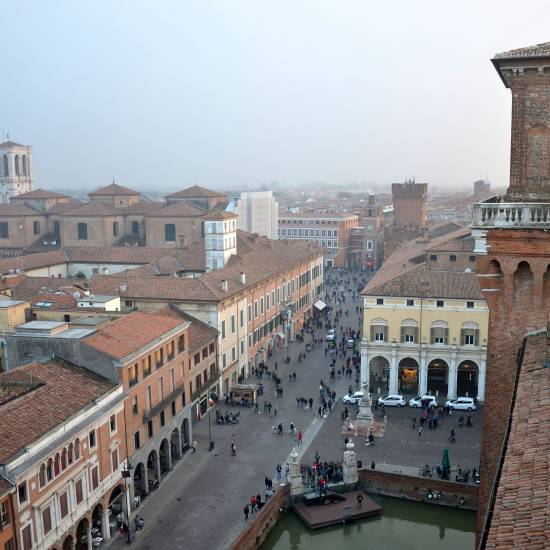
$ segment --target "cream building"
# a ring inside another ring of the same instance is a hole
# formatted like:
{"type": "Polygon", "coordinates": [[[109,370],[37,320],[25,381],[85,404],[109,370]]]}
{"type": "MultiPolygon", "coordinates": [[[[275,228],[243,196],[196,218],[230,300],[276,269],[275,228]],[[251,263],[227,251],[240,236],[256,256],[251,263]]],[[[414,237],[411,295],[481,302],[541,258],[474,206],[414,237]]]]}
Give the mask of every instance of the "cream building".
{"type": "Polygon", "coordinates": [[[369,283],[363,292],[364,308],[361,360],[362,384],[370,380],[370,391],[421,395],[428,393],[449,398],[468,395],[484,401],[487,353],[488,309],[481,293],[476,274],[469,272],[430,271],[423,264],[384,280],[383,269],[369,283]]]}

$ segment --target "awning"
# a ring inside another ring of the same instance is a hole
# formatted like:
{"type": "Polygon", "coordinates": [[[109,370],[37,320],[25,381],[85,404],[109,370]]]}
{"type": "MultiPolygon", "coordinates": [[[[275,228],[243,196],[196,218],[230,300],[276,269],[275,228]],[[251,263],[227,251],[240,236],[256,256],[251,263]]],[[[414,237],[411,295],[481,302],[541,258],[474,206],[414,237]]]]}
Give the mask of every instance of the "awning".
{"type": "Polygon", "coordinates": [[[326,308],[326,304],[322,301],[321,300],[317,300],[314,304],[314,307],[321,311],[326,308]]]}

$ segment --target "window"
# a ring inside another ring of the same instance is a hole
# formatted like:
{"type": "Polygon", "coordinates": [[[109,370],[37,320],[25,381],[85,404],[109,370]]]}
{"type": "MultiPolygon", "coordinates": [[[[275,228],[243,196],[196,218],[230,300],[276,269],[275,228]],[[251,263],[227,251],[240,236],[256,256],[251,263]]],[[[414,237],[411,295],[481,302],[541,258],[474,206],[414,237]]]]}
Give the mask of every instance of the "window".
{"type": "Polygon", "coordinates": [[[117,471],[119,466],[119,465],[118,449],[114,449],[111,454],[112,470],[113,473],[117,471]]]}
{"type": "Polygon", "coordinates": [[[165,412],[164,410],[160,412],[160,423],[161,427],[164,426],[165,426],[165,412]]]}
{"type": "Polygon", "coordinates": [[[474,256],[476,255],[470,255],[469,257],[469,261],[471,262],[475,262],[476,257],[474,256]]]}
{"type": "Polygon", "coordinates": [[[139,233],[139,222],[137,221],[132,221],[131,226],[131,230],[133,235],[138,235],[139,233]]]}
{"type": "Polygon", "coordinates": [[[196,366],[199,362],[200,364],[200,353],[196,353],[194,356],[194,366],[196,366]]]}
{"type": "Polygon", "coordinates": [[[125,307],[132,307],[133,303],[131,300],[125,300],[125,307]]]}
{"type": "Polygon", "coordinates": [[[117,428],[116,417],[114,414],[110,416],[110,431],[111,435],[116,432],[117,428]]]}
{"type": "Polygon", "coordinates": [[[377,341],[382,342],[387,341],[387,336],[388,328],[386,325],[376,324],[371,324],[371,341],[377,341]]]}
{"type": "Polygon", "coordinates": [[[8,177],[9,173],[8,157],[7,155],[3,155],[3,175],[8,177]]]}
{"type": "Polygon", "coordinates": [[[8,239],[9,237],[9,227],[7,222],[0,222],[0,238],[4,239],[8,239]]]}
{"type": "Polygon", "coordinates": [[[99,479],[98,466],[96,466],[91,469],[91,489],[92,491],[96,490],[99,485],[99,479]]]}
{"type": "Polygon", "coordinates": [[[468,322],[463,325],[461,329],[461,345],[466,345],[479,346],[479,332],[478,325],[473,322],[468,322]]]}
{"type": "Polygon", "coordinates": [[[88,236],[87,223],[78,223],[77,226],[77,239],[80,240],[87,240],[88,236]]]}
{"type": "Polygon", "coordinates": [[[95,430],[93,430],[89,432],[89,445],[90,449],[94,448],[96,445],[96,434],[95,430]]]}
{"type": "Polygon", "coordinates": [[[430,256],[430,260],[433,261],[437,261],[438,258],[437,255],[433,254],[431,255],[430,256]]]}
{"type": "Polygon", "coordinates": [[[442,300],[437,300],[436,302],[436,306],[440,308],[444,307],[444,301],[442,300]]]}
{"type": "Polygon", "coordinates": [[[49,506],[43,510],[42,511],[42,519],[43,533],[46,534],[52,529],[52,521],[50,508],[49,506]]]}
{"type": "Polygon", "coordinates": [[[256,300],[254,303],[254,318],[257,318],[258,316],[258,303],[256,300]]]}
{"type": "Polygon", "coordinates": [[[215,349],[215,344],[213,343],[212,342],[209,346],[209,352],[210,354],[214,353],[215,349]]]}
{"type": "Polygon", "coordinates": [[[377,298],[376,300],[376,304],[379,305],[383,305],[384,303],[384,299],[382,298],[377,298]]]}
{"type": "Polygon", "coordinates": [[[176,402],[174,399],[171,404],[171,410],[173,418],[175,416],[176,416],[177,411],[176,408],[176,402]]]}
{"type": "Polygon", "coordinates": [[[231,315],[231,332],[234,333],[235,333],[236,329],[236,322],[235,315],[231,315]]]}
{"type": "Polygon", "coordinates": [[[22,504],[26,502],[28,498],[27,486],[27,482],[23,482],[18,485],[18,493],[19,503],[22,504]]]}
{"type": "Polygon", "coordinates": [[[151,438],[152,438],[154,434],[153,426],[153,422],[154,421],[150,420],[148,422],[148,437],[151,438]]]}
{"type": "Polygon", "coordinates": [[[32,550],[33,540],[31,526],[31,524],[30,524],[26,526],[21,530],[21,533],[23,549],[24,550],[32,550]]]}
{"type": "Polygon", "coordinates": [[[68,515],[68,495],[66,491],[59,496],[60,513],[61,519],[62,519],[68,515]]]}
{"type": "Polygon", "coordinates": [[[140,449],[141,445],[140,436],[140,432],[139,430],[134,433],[134,448],[135,450],[140,449]]]}
{"type": "Polygon", "coordinates": [[[75,460],[78,460],[80,458],[81,454],[81,447],[80,440],[77,438],[75,442],[74,450],[74,454],[75,460]]]}
{"type": "Polygon", "coordinates": [[[80,479],[75,482],[75,491],[76,503],[79,504],[83,499],[83,488],[82,479],[80,479]]]}
{"type": "Polygon", "coordinates": [[[221,323],[221,338],[224,339],[225,339],[226,335],[225,326],[225,320],[222,320],[221,323]]]}
{"type": "Polygon", "coordinates": [[[402,323],[401,329],[401,342],[406,343],[416,343],[418,340],[418,329],[416,321],[412,320],[407,320],[402,323]]]}
{"type": "Polygon", "coordinates": [[[165,227],[165,241],[171,242],[175,242],[176,238],[176,231],[175,224],[165,224],[164,229],[165,227]]]}
{"type": "Polygon", "coordinates": [[[263,314],[264,312],[264,299],[262,296],[260,299],[260,314],[263,314]]]}
{"type": "Polygon", "coordinates": [[[222,356],[222,367],[224,370],[227,366],[227,358],[226,353],[223,353],[222,356]]]}
{"type": "Polygon", "coordinates": [[[40,222],[38,221],[34,221],[33,224],[33,234],[36,235],[40,235],[40,222]]]}
{"type": "Polygon", "coordinates": [[[467,301],[466,303],[466,307],[469,309],[473,309],[474,307],[474,302],[472,301],[467,301]]]}
{"type": "Polygon", "coordinates": [[[248,319],[248,323],[250,323],[252,319],[252,306],[250,303],[248,306],[248,313],[247,317],[248,319]]]}
{"type": "Polygon", "coordinates": [[[8,525],[10,521],[9,514],[9,510],[8,505],[9,501],[5,500],[4,502],[0,503],[0,528],[3,529],[8,525]]]}
{"type": "Polygon", "coordinates": [[[232,359],[233,363],[236,359],[236,348],[237,347],[233,346],[231,351],[232,359]]]}
{"type": "Polygon", "coordinates": [[[114,221],[112,224],[112,228],[113,236],[118,236],[119,234],[119,225],[117,221],[114,221]]]}
{"type": "Polygon", "coordinates": [[[46,468],[46,475],[47,481],[52,481],[54,477],[53,460],[50,458],[48,461],[46,468]]]}
{"type": "Polygon", "coordinates": [[[414,299],[407,299],[406,301],[406,305],[410,307],[414,306],[414,299]]]}
{"type": "Polygon", "coordinates": [[[456,255],[450,255],[449,257],[449,261],[452,262],[456,262],[456,255]]]}
{"type": "Polygon", "coordinates": [[[445,323],[438,322],[431,326],[430,332],[431,332],[430,336],[430,340],[432,344],[448,344],[448,328],[445,323]]]}

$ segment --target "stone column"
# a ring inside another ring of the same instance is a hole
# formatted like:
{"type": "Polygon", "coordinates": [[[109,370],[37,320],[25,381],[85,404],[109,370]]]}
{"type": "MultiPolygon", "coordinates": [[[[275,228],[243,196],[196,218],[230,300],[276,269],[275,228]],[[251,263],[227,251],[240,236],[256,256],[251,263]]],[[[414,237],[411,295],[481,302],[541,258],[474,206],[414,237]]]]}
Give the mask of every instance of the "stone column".
{"type": "Polygon", "coordinates": [[[354,450],[355,446],[350,437],[350,439],[346,445],[346,451],[344,452],[343,463],[343,473],[344,483],[349,484],[353,484],[358,481],[357,462],[357,455],[354,450]]]}
{"type": "Polygon", "coordinates": [[[483,357],[480,362],[480,366],[478,376],[478,386],[477,399],[481,401],[484,401],[485,390],[486,364],[486,359],[487,358],[483,357]]]}
{"type": "Polygon", "coordinates": [[[76,538],[76,532],[75,535],[72,539],[71,542],[71,550],[76,550],[76,541],[75,536],[76,538]]]}
{"type": "Polygon", "coordinates": [[[398,394],[398,368],[396,347],[392,346],[390,369],[389,394],[398,394]]]}
{"type": "Polygon", "coordinates": [[[87,550],[93,550],[92,537],[91,530],[91,526],[88,526],[86,533],[87,546],[87,550]]]}
{"type": "Polygon", "coordinates": [[[368,362],[368,354],[367,341],[364,339],[362,339],[361,346],[361,387],[369,386],[370,382],[370,366],[368,362]]]}
{"type": "Polygon", "coordinates": [[[420,396],[426,395],[428,391],[428,384],[427,377],[428,373],[427,366],[426,350],[421,350],[420,362],[419,369],[419,384],[418,388],[420,396]]]}
{"type": "Polygon", "coordinates": [[[290,458],[289,463],[290,471],[291,495],[303,494],[304,490],[303,486],[299,455],[294,447],[290,454],[290,458]]]}
{"type": "Polygon", "coordinates": [[[111,537],[110,530],[109,513],[108,509],[103,512],[102,517],[102,534],[105,541],[108,541],[111,537]]]}
{"type": "Polygon", "coordinates": [[[448,393],[447,396],[448,399],[456,399],[457,383],[457,374],[456,355],[456,351],[453,351],[451,355],[451,359],[449,367],[448,393]]]}
{"type": "Polygon", "coordinates": [[[169,441],[168,444],[166,447],[166,455],[167,469],[169,472],[172,468],[172,462],[171,445],[169,441]]]}

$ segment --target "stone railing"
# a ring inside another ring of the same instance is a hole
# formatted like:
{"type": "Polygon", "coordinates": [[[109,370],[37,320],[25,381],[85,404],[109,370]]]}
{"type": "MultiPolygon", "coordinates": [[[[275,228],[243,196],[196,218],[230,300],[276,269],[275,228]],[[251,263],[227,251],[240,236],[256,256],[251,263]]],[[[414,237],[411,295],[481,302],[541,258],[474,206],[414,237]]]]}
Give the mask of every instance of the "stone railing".
{"type": "Polygon", "coordinates": [[[473,206],[471,229],[510,228],[546,228],[550,227],[550,202],[546,203],[542,202],[538,203],[534,202],[499,202],[500,198],[496,197],[484,202],[478,203],[473,206]]]}

